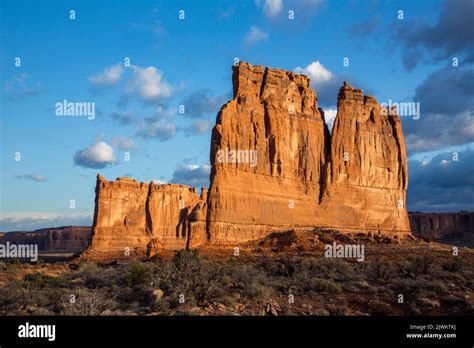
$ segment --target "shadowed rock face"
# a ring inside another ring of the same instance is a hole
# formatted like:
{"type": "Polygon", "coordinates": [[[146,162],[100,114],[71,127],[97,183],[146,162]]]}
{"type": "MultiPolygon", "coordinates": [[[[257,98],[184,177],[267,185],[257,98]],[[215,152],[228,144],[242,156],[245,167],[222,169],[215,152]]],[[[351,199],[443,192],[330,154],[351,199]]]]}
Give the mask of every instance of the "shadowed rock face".
{"type": "Polygon", "coordinates": [[[180,185],[160,185],[140,183],[130,179],[120,179],[110,182],[99,176],[97,184],[96,205],[92,243],[86,254],[100,257],[101,253],[122,254],[127,247],[134,256],[149,256],[163,249],[174,249],[197,246],[206,243],[215,245],[232,244],[261,238],[273,232],[297,228],[327,227],[349,232],[369,231],[387,234],[409,233],[410,229],[405,204],[408,175],[404,141],[399,116],[385,115],[374,97],[363,96],[362,91],[344,83],[338,95],[338,110],[331,137],[322,111],[318,106],[316,93],[309,87],[311,81],[305,76],[286,71],[241,63],[233,68],[233,98],[220,109],[212,133],[210,159],[212,166],[209,191],[198,198],[193,188],[180,185]]]}
{"type": "Polygon", "coordinates": [[[0,244],[4,244],[8,242],[12,244],[34,244],[38,245],[38,250],[45,252],[79,252],[84,250],[89,244],[91,233],[91,227],[71,226],[41,229],[29,232],[9,232],[0,235],[0,244]]]}
{"type": "Polygon", "coordinates": [[[474,212],[438,213],[424,213],[414,212],[409,214],[410,223],[412,232],[415,236],[422,238],[427,238],[435,240],[439,240],[447,238],[470,241],[474,241],[474,212]]]}

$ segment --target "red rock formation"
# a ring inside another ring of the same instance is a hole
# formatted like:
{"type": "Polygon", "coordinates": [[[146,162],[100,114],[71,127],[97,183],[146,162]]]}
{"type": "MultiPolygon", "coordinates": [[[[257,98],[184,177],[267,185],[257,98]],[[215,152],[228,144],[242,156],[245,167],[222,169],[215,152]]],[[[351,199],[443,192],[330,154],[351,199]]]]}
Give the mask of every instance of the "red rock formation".
{"type": "Polygon", "coordinates": [[[0,244],[5,244],[7,241],[13,244],[34,244],[38,245],[38,250],[44,252],[80,252],[87,248],[89,244],[91,232],[91,227],[73,226],[66,226],[63,227],[40,229],[29,232],[16,231],[14,232],[8,232],[0,235],[0,244]]]}
{"type": "MultiPolygon", "coordinates": [[[[108,181],[98,174],[96,190],[96,207],[93,226],[91,245],[82,257],[90,259],[139,257],[150,256],[163,249],[181,249],[187,246],[188,236],[192,224],[188,216],[198,203],[203,203],[196,194],[194,188],[182,185],[168,184],[140,183],[135,180],[124,178],[120,178],[115,181],[108,181]]],[[[194,233],[200,232],[194,228],[194,233]]],[[[205,228],[201,232],[205,235],[205,228]]]]}
{"type": "Polygon", "coordinates": [[[309,79],[302,75],[242,63],[233,70],[234,98],[221,108],[212,134],[211,149],[211,162],[212,166],[207,228],[211,243],[225,244],[260,238],[274,231],[297,227],[323,226],[344,231],[369,231],[387,233],[409,233],[409,227],[405,203],[407,183],[407,167],[404,141],[399,117],[395,115],[384,115],[375,98],[362,95],[362,91],[345,84],[341,87],[338,99],[338,111],[331,137],[328,132],[322,111],[318,109],[316,95],[309,85],[309,79]],[[253,167],[247,163],[225,163],[221,156],[230,150],[256,152],[258,161],[253,167]]]}
{"type": "Polygon", "coordinates": [[[315,92],[309,86],[309,79],[305,76],[286,71],[254,66],[241,62],[238,67],[233,67],[234,98],[223,106],[217,117],[216,125],[213,129],[211,143],[211,160],[212,168],[208,202],[208,232],[211,243],[225,244],[260,238],[276,230],[301,226],[313,226],[316,222],[316,210],[320,189],[321,174],[328,150],[329,134],[322,112],[318,108],[315,92]]]}
{"type": "Polygon", "coordinates": [[[411,230],[414,235],[421,238],[428,238],[434,240],[440,240],[448,238],[461,240],[474,241],[474,212],[437,213],[425,213],[415,212],[409,214],[411,230]]]}
{"type": "Polygon", "coordinates": [[[233,68],[233,98],[220,109],[212,134],[210,159],[212,166],[210,188],[198,199],[193,188],[179,185],[159,185],[140,183],[126,178],[110,182],[98,176],[97,195],[92,244],[86,255],[98,257],[103,253],[122,255],[125,248],[129,248],[133,256],[154,255],[162,249],[173,249],[198,246],[204,243],[215,244],[233,244],[261,238],[273,232],[321,226],[348,232],[369,231],[392,234],[410,232],[405,204],[407,181],[407,167],[404,142],[399,116],[385,115],[377,101],[345,83],[340,90],[338,100],[338,111],[331,137],[326,125],[323,112],[318,107],[316,93],[309,87],[310,81],[305,75],[241,63],[233,68]]]}
{"type": "Polygon", "coordinates": [[[409,232],[410,230],[405,203],[408,180],[406,154],[401,122],[392,109],[390,114],[384,113],[374,97],[363,95],[361,90],[353,88],[345,82],[338,95],[338,109],[332,132],[331,153],[326,165],[325,182],[321,198],[321,220],[323,224],[342,231],[352,231],[367,230],[386,233],[409,232]]]}

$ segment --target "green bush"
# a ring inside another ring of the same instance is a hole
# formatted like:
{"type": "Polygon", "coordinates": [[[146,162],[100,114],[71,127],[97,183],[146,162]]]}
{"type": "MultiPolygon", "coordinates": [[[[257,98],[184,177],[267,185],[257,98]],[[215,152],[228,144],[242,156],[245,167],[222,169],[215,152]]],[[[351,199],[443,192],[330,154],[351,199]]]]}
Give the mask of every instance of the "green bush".
{"type": "Polygon", "coordinates": [[[328,279],[317,278],[311,280],[310,287],[313,291],[319,292],[334,293],[341,293],[342,289],[340,284],[333,281],[334,280],[328,279]]]}
{"type": "Polygon", "coordinates": [[[132,287],[139,285],[149,285],[152,281],[152,273],[150,268],[143,264],[139,262],[134,262],[129,264],[122,279],[125,285],[132,287]]]}
{"type": "Polygon", "coordinates": [[[56,287],[60,286],[60,281],[57,277],[53,277],[45,275],[39,272],[35,272],[35,273],[25,275],[23,278],[23,282],[25,282],[29,283],[33,286],[35,286],[39,288],[43,288],[48,286],[52,287],[56,287]]]}

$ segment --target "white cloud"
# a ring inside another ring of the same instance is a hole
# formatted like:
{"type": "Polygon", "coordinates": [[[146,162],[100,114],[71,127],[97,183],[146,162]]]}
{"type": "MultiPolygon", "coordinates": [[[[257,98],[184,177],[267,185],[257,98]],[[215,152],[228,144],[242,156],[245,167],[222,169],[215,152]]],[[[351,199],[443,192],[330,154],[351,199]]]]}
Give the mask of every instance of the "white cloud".
{"type": "Polygon", "coordinates": [[[319,105],[328,108],[332,108],[337,102],[337,98],[338,92],[344,80],[348,81],[357,82],[356,80],[347,76],[335,74],[321,64],[319,60],[315,60],[305,67],[298,67],[294,69],[294,72],[308,76],[310,80],[311,87],[316,91],[319,105]]]}
{"type": "Polygon", "coordinates": [[[7,92],[9,101],[15,101],[18,99],[29,96],[36,96],[38,93],[39,82],[38,84],[37,82],[35,87],[30,87],[28,83],[29,75],[25,73],[21,73],[21,74],[13,76],[13,78],[8,81],[4,83],[4,90],[7,92]]]}
{"type": "Polygon", "coordinates": [[[130,80],[128,86],[128,93],[136,94],[141,99],[148,102],[152,102],[161,101],[171,96],[173,87],[162,78],[163,72],[152,66],[145,68],[140,68],[142,67],[132,65],[131,68],[133,72],[133,75],[130,80]]]}
{"type": "Polygon", "coordinates": [[[145,118],[140,121],[138,127],[137,135],[143,138],[156,138],[161,141],[165,141],[171,139],[175,135],[176,131],[176,126],[173,122],[161,119],[151,118],[145,118]]]}
{"type": "Polygon", "coordinates": [[[318,61],[314,61],[304,68],[298,67],[294,70],[296,73],[301,74],[307,75],[310,79],[312,83],[326,83],[331,81],[335,76],[318,61]]]}
{"type": "Polygon", "coordinates": [[[325,121],[328,127],[330,132],[332,131],[334,121],[336,117],[337,112],[337,108],[329,108],[327,109],[323,109],[325,118],[325,121]]]}
{"type": "Polygon", "coordinates": [[[155,180],[152,180],[152,183],[157,185],[161,185],[166,184],[166,183],[167,182],[163,181],[157,179],[153,179],[155,180]]]}
{"type": "Polygon", "coordinates": [[[203,134],[207,132],[208,132],[211,127],[211,122],[207,120],[195,120],[191,125],[191,132],[197,134],[203,134]]]}
{"type": "Polygon", "coordinates": [[[105,68],[103,72],[88,78],[91,83],[95,85],[114,85],[118,83],[122,75],[123,71],[123,67],[121,63],[119,63],[115,65],[108,68],[105,68]]]}
{"type": "Polygon", "coordinates": [[[276,16],[282,11],[283,7],[283,1],[281,0],[256,0],[255,2],[257,6],[258,7],[262,7],[262,3],[263,5],[263,11],[266,16],[270,17],[274,17],[276,16]]]}
{"type": "Polygon", "coordinates": [[[134,121],[135,117],[133,113],[129,111],[114,110],[113,112],[112,110],[111,116],[112,120],[113,120],[119,123],[120,125],[125,126],[130,124],[134,121]]]}
{"type": "Polygon", "coordinates": [[[23,174],[21,175],[16,175],[15,178],[29,180],[37,182],[43,182],[47,181],[47,178],[44,176],[39,175],[35,174],[23,174]]]}
{"type": "Polygon", "coordinates": [[[209,183],[209,179],[211,170],[211,166],[207,164],[197,165],[199,164],[189,164],[185,165],[179,165],[175,170],[172,177],[171,182],[181,184],[183,184],[195,187],[208,187],[209,183]]]}
{"type": "Polygon", "coordinates": [[[117,136],[112,139],[112,145],[120,150],[125,151],[132,150],[137,148],[137,146],[131,138],[129,138],[122,136],[117,136]]]}
{"type": "Polygon", "coordinates": [[[256,26],[251,26],[250,30],[249,31],[246,35],[244,39],[244,42],[245,46],[249,47],[261,42],[268,40],[269,36],[268,33],[265,32],[256,26]]]}
{"type": "Polygon", "coordinates": [[[64,214],[44,212],[9,212],[7,213],[0,213],[0,231],[4,232],[15,231],[29,231],[42,228],[66,226],[88,226],[92,225],[93,212],[87,212],[76,214],[64,214]]]}
{"type": "Polygon", "coordinates": [[[99,169],[104,168],[117,162],[116,158],[113,152],[113,148],[102,140],[88,147],[88,148],[76,151],[74,158],[74,163],[80,166],[88,168],[94,168],[99,169]]]}

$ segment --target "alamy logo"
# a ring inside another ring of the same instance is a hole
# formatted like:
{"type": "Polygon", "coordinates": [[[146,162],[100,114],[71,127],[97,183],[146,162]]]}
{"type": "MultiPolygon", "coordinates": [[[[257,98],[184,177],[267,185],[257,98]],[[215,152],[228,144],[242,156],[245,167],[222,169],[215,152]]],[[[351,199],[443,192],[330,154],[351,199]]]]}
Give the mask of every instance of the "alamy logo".
{"type": "Polygon", "coordinates": [[[31,262],[36,262],[38,259],[38,244],[12,244],[8,241],[4,244],[0,244],[0,258],[13,258],[30,259],[31,262]]]}
{"type": "Polygon", "coordinates": [[[69,102],[65,99],[61,102],[57,102],[55,105],[55,112],[56,116],[84,116],[91,120],[95,119],[95,102],[69,102]]]}
{"type": "Polygon", "coordinates": [[[48,341],[55,341],[55,325],[40,325],[30,324],[27,322],[23,325],[19,325],[18,330],[18,338],[48,338],[48,341]]]}
{"type": "Polygon", "coordinates": [[[257,150],[230,150],[226,149],[224,150],[218,150],[216,159],[218,163],[232,163],[230,164],[239,163],[250,164],[251,167],[255,167],[257,164],[257,150]]]}
{"type": "Polygon", "coordinates": [[[356,258],[358,262],[363,262],[365,258],[364,253],[364,245],[360,245],[356,244],[353,245],[349,244],[338,244],[337,245],[335,241],[333,244],[327,244],[325,247],[325,257],[340,258],[356,258]]]}
{"type": "Polygon", "coordinates": [[[412,116],[414,120],[418,120],[420,117],[420,102],[399,102],[401,103],[393,102],[390,98],[387,103],[381,103],[382,111],[382,115],[389,116],[393,116],[397,115],[401,117],[406,116],[412,116]]]}

